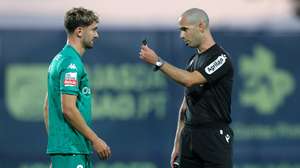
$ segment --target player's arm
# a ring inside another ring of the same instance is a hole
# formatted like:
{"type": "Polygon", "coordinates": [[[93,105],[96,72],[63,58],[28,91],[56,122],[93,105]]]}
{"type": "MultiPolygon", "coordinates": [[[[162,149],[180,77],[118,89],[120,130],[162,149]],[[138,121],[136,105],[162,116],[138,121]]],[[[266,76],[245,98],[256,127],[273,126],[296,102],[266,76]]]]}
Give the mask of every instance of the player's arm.
{"type": "Polygon", "coordinates": [[[184,118],[187,108],[186,102],[184,97],[183,99],[179,110],[178,117],[177,128],[175,137],[174,141],[173,152],[172,150],[171,160],[170,162],[171,164],[172,167],[175,160],[177,156],[178,158],[179,153],[181,137],[181,133],[184,127],[184,118]]]}
{"type": "Polygon", "coordinates": [[[43,114],[45,127],[46,129],[47,134],[48,132],[48,93],[47,91],[44,101],[43,109],[44,113],[43,114]]]}
{"type": "Polygon", "coordinates": [[[76,106],[77,95],[62,94],[62,109],[65,119],[77,130],[84,136],[92,142],[94,148],[101,159],[107,159],[110,157],[111,153],[110,149],[103,140],[99,138],[96,134],[87,124],[76,106]]]}
{"type": "MultiPolygon", "coordinates": [[[[161,66],[160,70],[172,79],[176,81],[178,83],[186,87],[190,87],[194,85],[201,84],[203,84],[207,82],[206,78],[199,72],[197,71],[190,72],[185,70],[180,69],[166,62],[161,66]]],[[[140,57],[141,59],[150,64],[154,65],[158,59],[158,55],[150,48],[147,46],[143,45],[141,46],[140,57]]]]}

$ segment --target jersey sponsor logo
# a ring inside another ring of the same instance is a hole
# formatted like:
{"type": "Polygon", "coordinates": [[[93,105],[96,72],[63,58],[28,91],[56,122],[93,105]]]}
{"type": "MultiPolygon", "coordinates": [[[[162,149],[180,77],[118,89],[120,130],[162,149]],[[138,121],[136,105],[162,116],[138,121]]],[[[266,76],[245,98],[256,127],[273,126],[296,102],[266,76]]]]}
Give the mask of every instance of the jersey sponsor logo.
{"type": "Polygon", "coordinates": [[[70,72],[65,74],[64,82],[64,86],[76,86],[77,84],[77,72],[70,72]]]}
{"type": "Polygon", "coordinates": [[[76,71],[77,68],[75,64],[72,63],[68,65],[68,68],[71,69],[75,69],[76,71]]]}
{"type": "Polygon", "coordinates": [[[205,72],[210,75],[211,74],[215,72],[217,70],[225,63],[227,58],[225,54],[221,54],[223,55],[218,56],[218,58],[210,64],[209,65],[205,67],[205,72]]]}

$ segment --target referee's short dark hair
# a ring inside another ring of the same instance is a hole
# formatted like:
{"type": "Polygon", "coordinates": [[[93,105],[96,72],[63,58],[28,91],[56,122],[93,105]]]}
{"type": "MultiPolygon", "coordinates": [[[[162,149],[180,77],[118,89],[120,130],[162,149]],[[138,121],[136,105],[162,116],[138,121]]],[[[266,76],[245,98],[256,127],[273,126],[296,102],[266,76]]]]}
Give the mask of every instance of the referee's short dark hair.
{"type": "Polygon", "coordinates": [[[86,9],[82,7],[77,7],[79,8],[73,8],[66,12],[64,19],[64,25],[66,30],[68,34],[73,33],[76,28],[79,27],[85,27],[90,25],[94,22],[98,23],[99,21],[99,19],[96,13],[95,13],[91,10],[86,9]]]}

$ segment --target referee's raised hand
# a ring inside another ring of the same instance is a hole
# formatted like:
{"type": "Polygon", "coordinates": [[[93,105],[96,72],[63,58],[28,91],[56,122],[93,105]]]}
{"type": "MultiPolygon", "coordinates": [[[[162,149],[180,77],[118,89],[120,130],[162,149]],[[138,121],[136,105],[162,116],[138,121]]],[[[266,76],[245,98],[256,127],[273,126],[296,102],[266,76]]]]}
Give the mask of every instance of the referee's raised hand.
{"type": "Polygon", "coordinates": [[[147,63],[154,65],[155,65],[155,64],[157,61],[159,57],[155,52],[155,51],[146,45],[141,45],[140,51],[139,54],[140,59],[147,63]]]}

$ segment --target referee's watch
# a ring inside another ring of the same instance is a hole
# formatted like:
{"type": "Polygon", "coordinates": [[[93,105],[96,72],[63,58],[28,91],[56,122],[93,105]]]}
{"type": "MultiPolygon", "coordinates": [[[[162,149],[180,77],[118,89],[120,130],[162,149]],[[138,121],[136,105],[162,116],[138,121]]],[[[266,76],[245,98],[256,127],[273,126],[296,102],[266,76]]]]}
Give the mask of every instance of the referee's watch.
{"type": "Polygon", "coordinates": [[[158,70],[164,65],[165,61],[159,57],[158,58],[156,62],[155,61],[155,66],[153,70],[156,71],[158,70]]]}

